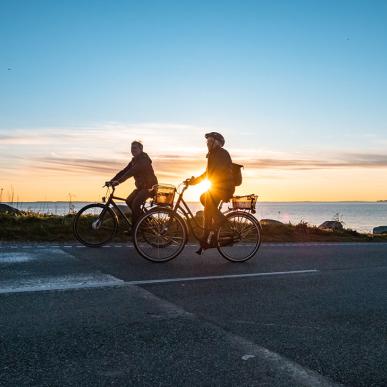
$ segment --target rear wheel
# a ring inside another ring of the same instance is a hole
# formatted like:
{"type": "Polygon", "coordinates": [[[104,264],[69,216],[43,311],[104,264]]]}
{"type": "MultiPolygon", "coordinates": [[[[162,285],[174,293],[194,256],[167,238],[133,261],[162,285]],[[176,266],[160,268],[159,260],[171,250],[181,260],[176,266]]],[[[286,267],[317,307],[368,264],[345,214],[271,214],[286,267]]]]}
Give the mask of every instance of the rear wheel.
{"type": "Polygon", "coordinates": [[[139,254],[149,261],[156,262],[165,262],[177,257],[184,248],[187,238],[187,231],[183,219],[171,210],[167,208],[155,208],[142,216],[138,221],[134,229],[133,238],[134,245],[139,254]]]}
{"type": "Polygon", "coordinates": [[[226,259],[233,262],[243,262],[252,258],[257,252],[261,243],[261,227],[257,219],[249,213],[242,211],[234,211],[226,214],[227,221],[219,228],[217,238],[218,244],[217,248],[221,255],[226,259]]]}
{"type": "Polygon", "coordinates": [[[91,204],[82,208],[77,214],[74,219],[73,228],[74,235],[79,242],[89,247],[99,247],[111,241],[116,233],[118,225],[117,219],[112,209],[102,204],[91,204]]]}

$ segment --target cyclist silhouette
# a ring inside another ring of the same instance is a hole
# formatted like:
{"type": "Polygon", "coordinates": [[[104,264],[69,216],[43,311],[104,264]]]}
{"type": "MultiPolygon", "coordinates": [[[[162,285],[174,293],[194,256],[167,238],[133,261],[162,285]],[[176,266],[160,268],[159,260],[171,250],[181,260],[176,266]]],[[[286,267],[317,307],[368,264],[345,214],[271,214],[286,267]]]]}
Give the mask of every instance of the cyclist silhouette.
{"type": "Polygon", "coordinates": [[[211,182],[211,186],[208,191],[201,195],[200,200],[204,207],[204,234],[200,245],[204,249],[211,246],[211,239],[214,232],[213,229],[219,227],[222,223],[226,221],[226,217],[219,211],[218,206],[221,201],[229,201],[235,191],[232,169],[232,161],[228,151],[223,148],[225,141],[224,137],[219,133],[215,132],[211,132],[206,134],[208,153],[206,157],[208,158],[206,171],[198,177],[192,177],[189,181],[189,185],[196,185],[206,178],[211,182]]]}
{"type": "Polygon", "coordinates": [[[136,223],[141,213],[141,206],[146,200],[148,198],[152,196],[151,188],[158,182],[152,166],[152,161],[148,155],[148,154],[143,151],[143,144],[138,141],[133,141],[131,144],[131,151],[133,158],[126,167],[115,175],[110,181],[106,182],[106,185],[116,186],[132,177],[134,177],[136,189],[127,197],[126,202],[129,207],[132,211],[132,226],[136,223]]]}

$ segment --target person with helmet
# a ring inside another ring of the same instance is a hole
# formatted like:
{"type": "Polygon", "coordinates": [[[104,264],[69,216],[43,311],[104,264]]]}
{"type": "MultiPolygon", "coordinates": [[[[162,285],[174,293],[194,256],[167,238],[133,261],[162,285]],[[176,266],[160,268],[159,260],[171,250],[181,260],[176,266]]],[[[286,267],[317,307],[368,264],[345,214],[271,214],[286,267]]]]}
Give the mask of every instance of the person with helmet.
{"type": "Polygon", "coordinates": [[[218,207],[221,201],[227,201],[233,196],[235,189],[232,171],[232,161],[228,151],[223,148],[225,141],[224,137],[219,132],[211,132],[206,134],[208,152],[207,156],[207,167],[205,172],[197,178],[193,177],[187,181],[191,185],[195,185],[207,178],[211,183],[211,187],[208,191],[201,195],[200,201],[204,206],[204,233],[201,245],[202,248],[207,248],[210,246],[214,228],[219,227],[227,218],[219,211],[218,207]]]}
{"type": "Polygon", "coordinates": [[[152,161],[148,155],[148,154],[143,151],[143,144],[138,141],[133,141],[131,144],[131,152],[133,157],[127,166],[113,177],[110,181],[106,182],[106,186],[116,186],[132,177],[134,177],[136,189],[127,197],[126,202],[132,212],[132,224],[134,225],[140,216],[141,214],[141,206],[146,200],[148,198],[152,196],[151,188],[158,183],[158,181],[152,166],[152,161]]]}

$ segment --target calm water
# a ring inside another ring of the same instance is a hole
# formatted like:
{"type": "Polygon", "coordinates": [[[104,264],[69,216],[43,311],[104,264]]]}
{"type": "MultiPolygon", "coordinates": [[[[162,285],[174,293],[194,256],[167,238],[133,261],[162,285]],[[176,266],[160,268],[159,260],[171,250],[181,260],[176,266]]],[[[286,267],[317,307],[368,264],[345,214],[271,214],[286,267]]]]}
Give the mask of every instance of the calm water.
{"type": "MultiPolygon", "coordinates": [[[[361,232],[372,232],[373,227],[383,225],[387,225],[387,203],[359,202],[299,202],[295,203],[283,202],[258,202],[256,215],[258,219],[268,218],[278,220],[286,223],[290,222],[294,224],[304,221],[312,225],[318,225],[327,220],[332,220],[338,217],[344,222],[344,226],[361,232]]],[[[22,210],[28,210],[40,213],[48,213],[61,215],[69,213],[70,208],[68,202],[24,202],[12,205],[22,210]]],[[[73,202],[74,210],[78,210],[88,203],[84,202],[73,202]]],[[[191,209],[195,212],[203,207],[198,203],[190,203],[191,209]]]]}

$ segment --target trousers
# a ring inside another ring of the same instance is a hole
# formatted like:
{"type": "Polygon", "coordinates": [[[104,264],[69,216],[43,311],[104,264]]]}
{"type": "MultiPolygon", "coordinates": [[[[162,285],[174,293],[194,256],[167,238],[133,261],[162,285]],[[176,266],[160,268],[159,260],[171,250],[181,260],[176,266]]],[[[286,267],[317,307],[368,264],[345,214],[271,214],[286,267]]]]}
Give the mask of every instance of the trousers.
{"type": "Polygon", "coordinates": [[[142,214],[141,207],[142,204],[145,203],[146,199],[152,196],[152,193],[147,189],[136,189],[127,197],[126,202],[129,208],[131,209],[132,213],[132,225],[134,225],[142,214]]]}
{"type": "Polygon", "coordinates": [[[223,200],[228,200],[232,196],[232,192],[229,196],[223,192],[222,193],[212,190],[210,190],[201,195],[200,200],[204,207],[204,225],[205,235],[207,235],[210,230],[215,226],[216,227],[222,224],[227,218],[219,211],[218,207],[222,199],[223,200]]]}

